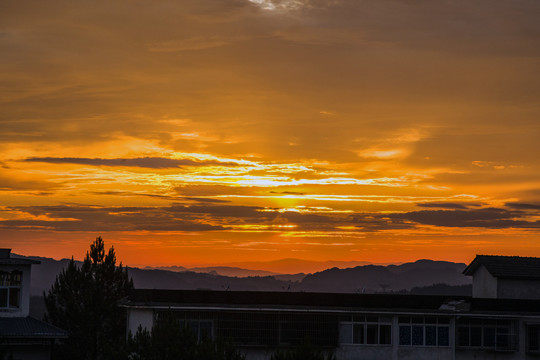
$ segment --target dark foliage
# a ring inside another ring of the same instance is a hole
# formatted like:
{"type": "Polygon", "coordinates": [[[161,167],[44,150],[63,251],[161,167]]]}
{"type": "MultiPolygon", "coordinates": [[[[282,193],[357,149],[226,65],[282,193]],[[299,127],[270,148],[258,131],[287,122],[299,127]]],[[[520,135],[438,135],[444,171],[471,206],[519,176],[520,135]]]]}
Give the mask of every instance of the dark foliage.
{"type": "Polygon", "coordinates": [[[45,320],[69,332],[69,337],[55,348],[54,358],[60,360],[66,359],[73,360],[111,360],[125,358],[125,337],[126,315],[125,310],[118,306],[118,300],[128,295],[133,286],[126,269],[122,265],[116,266],[116,255],[112,246],[106,254],[103,240],[99,236],[91,246],[81,267],[77,267],[72,258],[68,265],[56,278],[55,282],[44,298],[47,312],[45,316],[45,320]]]}
{"type": "Polygon", "coordinates": [[[335,360],[335,357],[333,353],[326,352],[315,347],[311,345],[308,340],[301,345],[297,347],[291,349],[285,350],[278,350],[272,355],[270,360],[335,360]]]}
{"type": "Polygon", "coordinates": [[[135,335],[129,334],[128,341],[128,360],[245,360],[245,357],[229,343],[221,340],[204,339],[199,342],[192,331],[187,327],[183,326],[175,317],[171,311],[160,314],[151,332],[139,327],[135,335]]]}
{"type": "Polygon", "coordinates": [[[0,343],[0,360],[13,360],[13,356],[8,346],[4,344],[0,343]]]}

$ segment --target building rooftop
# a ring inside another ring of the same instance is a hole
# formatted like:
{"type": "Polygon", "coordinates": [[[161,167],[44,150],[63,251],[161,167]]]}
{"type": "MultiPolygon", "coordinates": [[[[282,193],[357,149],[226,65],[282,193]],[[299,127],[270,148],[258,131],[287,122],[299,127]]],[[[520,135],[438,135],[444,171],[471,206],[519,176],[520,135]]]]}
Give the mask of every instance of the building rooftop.
{"type": "MultiPolygon", "coordinates": [[[[421,309],[438,309],[449,298],[445,296],[431,296],[390,294],[362,294],[291,292],[245,291],[182,290],[141,289],[133,289],[124,305],[142,306],[179,305],[201,306],[258,307],[291,308],[368,308],[394,309],[398,308],[421,309]]],[[[464,297],[456,297],[461,299],[464,297]]]]}
{"type": "Polygon", "coordinates": [[[0,248],[0,265],[27,265],[38,264],[42,263],[40,261],[22,258],[12,258],[11,255],[11,249],[4,248],[0,248]]]}
{"type": "Polygon", "coordinates": [[[62,338],[67,337],[67,333],[63,330],[47,323],[30,317],[0,317],[0,338],[62,338]]]}
{"type": "Polygon", "coordinates": [[[466,296],[442,296],[391,294],[362,294],[328,293],[286,292],[233,291],[188,290],[134,289],[122,304],[127,307],[172,308],[179,307],[188,309],[215,308],[237,310],[246,309],[260,309],[298,311],[346,311],[433,313],[451,313],[455,312],[475,314],[489,313],[514,314],[527,313],[540,315],[540,300],[502,299],[477,299],[466,296]]]}
{"type": "Polygon", "coordinates": [[[471,276],[481,265],[485,267],[488,272],[493,276],[497,278],[518,279],[540,280],[540,258],[529,257],[507,256],[481,255],[477,255],[475,259],[471,262],[463,272],[466,275],[471,276]]]}

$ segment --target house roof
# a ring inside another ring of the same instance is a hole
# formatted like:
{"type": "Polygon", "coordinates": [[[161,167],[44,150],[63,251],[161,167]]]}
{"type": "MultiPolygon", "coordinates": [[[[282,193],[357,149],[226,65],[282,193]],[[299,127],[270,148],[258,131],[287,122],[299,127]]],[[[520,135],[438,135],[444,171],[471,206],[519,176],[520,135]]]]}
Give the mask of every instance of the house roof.
{"type": "Polygon", "coordinates": [[[484,266],[491,275],[497,278],[517,279],[540,280],[540,258],[529,257],[507,256],[481,255],[477,255],[475,259],[471,262],[463,272],[466,275],[472,276],[480,266],[484,266]]]}
{"type": "Polygon", "coordinates": [[[67,332],[57,327],[31,317],[0,317],[0,339],[5,338],[63,338],[67,337],[67,332]]]}
{"type": "Polygon", "coordinates": [[[41,262],[36,260],[19,258],[0,258],[0,265],[25,265],[40,264],[41,262]]]}
{"type": "Polygon", "coordinates": [[[35,260],[27,259],[19,257],[14,257],[16,258],[11,257],[11,249],[5,248],[0,248],[0,265],[24,265],[39,264],[42,262],[35,260]]]}

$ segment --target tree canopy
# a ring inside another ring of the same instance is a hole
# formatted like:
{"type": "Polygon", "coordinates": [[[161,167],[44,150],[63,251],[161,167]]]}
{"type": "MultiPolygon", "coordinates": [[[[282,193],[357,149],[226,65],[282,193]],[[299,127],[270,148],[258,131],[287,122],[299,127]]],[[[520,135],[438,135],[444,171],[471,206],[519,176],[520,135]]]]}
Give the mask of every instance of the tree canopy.
{"type": "Polygon", "coordinates": [[[106,253],[104,241],[99,236],[91,245],[82,265],[78,267],[73,258],[65,269],[59,274],[50,290],[44,296],[46,311],[45,320],[68,331],[69,337],[55,348],[54,359],[86,360],[120,359],[125,355],[126,313],[118,304],[118,300],[127,296],[134,284],[128,275],[127,268],[116,264],[116,256],[113,246],[106,253]]]}

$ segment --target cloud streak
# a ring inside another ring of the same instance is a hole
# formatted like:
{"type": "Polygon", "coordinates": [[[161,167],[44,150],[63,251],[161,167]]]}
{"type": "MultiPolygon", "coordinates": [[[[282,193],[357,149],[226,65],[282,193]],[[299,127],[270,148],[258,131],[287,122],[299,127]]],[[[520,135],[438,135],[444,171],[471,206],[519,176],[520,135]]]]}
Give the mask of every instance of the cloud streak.
{"type": "Polygon", "coordinates": [[[100,158],[73,158],[67,157],[63,158],[43,157],[44,158],[36,157],[21,160],[25,162],[36,162],[56,164],[74,164],[96,166],[125,167],[136,167],[156,169],[173,168],[178,168],[184,166],[207,166],[211,165],[230,166],[235,166],[239,164],[228,162],[224,162],[208,160],[204,161],[196,161],[188,159],[176,159],[153,157],[129,158],[106,159],[100,158]]]}

